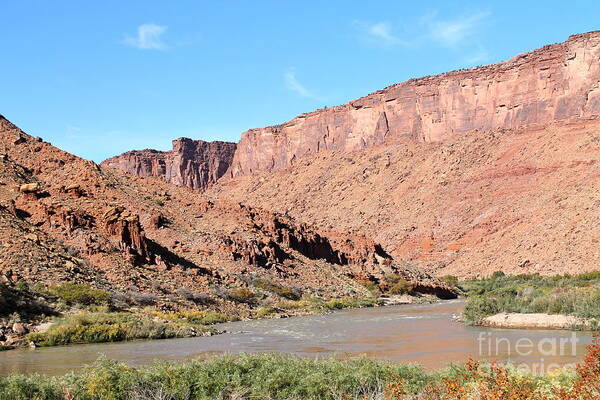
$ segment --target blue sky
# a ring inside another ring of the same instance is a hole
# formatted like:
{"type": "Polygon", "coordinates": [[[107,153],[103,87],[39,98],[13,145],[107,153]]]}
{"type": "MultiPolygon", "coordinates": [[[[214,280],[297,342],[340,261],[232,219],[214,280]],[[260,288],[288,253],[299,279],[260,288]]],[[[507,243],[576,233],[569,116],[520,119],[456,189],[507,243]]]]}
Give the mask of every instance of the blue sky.
{"type": "Polygon", "coordinates": [[[0,112],[26,131],[77,155],[97,161],[133,148],[169,149],[171,140],[184,135],[195,139],[237,141],[244,130],[279,123],[316,108],[340,104],[409,78],[500,61],[546,44],[563,41],[570,34],[599,29],[600,1],[421,1],[175,1],[99,1],[2,1],[0,78],[2,82],[0,112]]]}

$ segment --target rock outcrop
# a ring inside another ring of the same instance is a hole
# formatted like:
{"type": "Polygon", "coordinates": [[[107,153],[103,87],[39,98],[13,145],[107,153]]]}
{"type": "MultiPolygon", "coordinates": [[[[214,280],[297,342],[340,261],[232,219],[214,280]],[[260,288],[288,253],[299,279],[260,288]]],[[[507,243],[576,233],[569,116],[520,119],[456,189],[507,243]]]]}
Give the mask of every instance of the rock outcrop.
{"type": "Polygon", "coordinates": [[[235,143],[217,141],[209,142],[184,138],[173,140],[173,150],[166,152],[148,149],[130,151],[118,156],[113,157],[102,162],[101,166],[119,169],[143,177],[155,177],[162,178],[167,182],[196,189],[204,190],[211,184],[215,183],[228,169],[231,164],[236,147],[235,143]]]}
{"type": "MultiPolygon", "coordinates": [[[[278,287],[296,288],[303,293],[326,297],[363,296],[369,293],[358,277],[375,278],[394,268],[375,242],[367,238],[325,231],[297,222],[288,216],[226,200],[214,201],[203,194],[156,179],[143,179],[116,169],[100,168],[95,164],[72,155],[28,135],[0,116],[0,156],[0,194],[0,281],[12,287],[21,281],[49,286],[66,281],[89,284],[132,299],[138,305],[147,295],[166,308],[180,307],[187,297],[180,294],[193,292],[209,298],[211,306],[218,310],[238,313],[249,307],[232,302],[227,295],[229,290],[249,286],[264,298],[277,299],[279,295],[252,283],[259,280],[277,283],[278,287]]],[[[180,140],[176,158],[191,160],[198,147],[192,141],[180,140]]],[[[425,285],[431,284],[444,290],[445,285],[425,273],[417,281],[425,285]]],[[[212,171],[215,175],[223,171],[217,157],[212,157],[212,171]]]]}
{"type": "Polygon", "coordinates": [[[383,143],[391,139],[404,137],[423,142],[442,141],[459,133],[519,128],[531,125],[545,126],[553,122],[579,118],[597,117],[600,113],[600,31],[570,36],[566,42],[551,45],[518,56],[506,62],[411,80],[394,85],[344,105],[306,113],[280,125],[250,130],[242,134],[234,159],[227,176],[232,177],[249,174],[258,171],[271,171],[294,165],[298,160],[325,150],[351,151],[383,143]]]}
{"type": "Polygon", "coordinates": [[[128,252],[134,256],[149,262],[149,254],[147,246],[147,241],[137,215],[133,215],[126,211],[123,207],[112,207],[105,211],[103,218],[105,225],[106,232],[110,237],[115,238],[120,249],[128,252]]]}

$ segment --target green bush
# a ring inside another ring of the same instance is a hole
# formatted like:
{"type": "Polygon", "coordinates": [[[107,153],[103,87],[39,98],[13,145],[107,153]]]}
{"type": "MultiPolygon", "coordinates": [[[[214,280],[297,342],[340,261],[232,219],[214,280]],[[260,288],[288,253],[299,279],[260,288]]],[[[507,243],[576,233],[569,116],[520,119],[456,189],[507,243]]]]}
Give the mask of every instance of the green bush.
{"type": "Polygon", "coordinates": [[[103,290],[94,288],[87,284],[79,284],[71,282],[65,282],[65,283],[55,286],[50,289],[50,292],[54,294],[68,305],[108,305],[111,297],[109,293],[103,290]]]}
{"type": "Polygon", "coordinates": [[[199,327],[183,326],[179,324],[158,322],[146,317],[128,313],[83,313],[66,317],[53,324],[46,332],[31,333],[27,335],[27,340],[39,346],[48,346],[63,345],[75,343],[90,343],[113,342],[137,339],[159,339],[194,336],[195,331],[203,328],[199,327]]]}
{"type": "Polygon", "coordinates": [[[302,296],[302,291],[298,288],[287,287],[269,280],[262,278],[254,279],[252,283],[257,287],[264,290],[269,291],[289,300],[299,300],[302,296]]]}
{"type": "Polygon", "coordinates": [[[384,280],[386,284],[386,292],[395,295],[399,295],[410,294],[414,288],[413,284],[409,282],[400,275],[396,274],[388,274],[384,276],[384,280]]]}
{"type": "Polygon", "coordinates": [[[371,281],[367,281],[363,283],[363,285],[371,294],[375,296],[379,296],[381,293],[381,291],[379,285],[375,282],[371,281]]]}
{"type": "Polygon", "coordinates": [[[456,276],[450,275],[445,275],[440,278],[441,281],[452,287],[454,287],[458,286],[459,282],[459,280],[456,276]]]}
{"type": "Polygon", "coordinates": [[[462,285],[467,293],[468,297],[464,312],[465,320],[470,323],[474,323],[487,316],[502,312],[515,313],[539,313],[572,315],[583,318],[600,319],[600,273],[589,273],[578,275],[558,275],[545,277],[538,274],[529,274],[510,276],[495,272],[490,278],[475,280],[466,282],[462,285]]]}
{"type": "Polygon", "coordinates": [[[272,307],[260,307],[262,308],[258,308],[255,312],[255,316],[258,318],[263,318],[272,315],[276,313],[276,309],[275,309],[272,307]]]}
{"type": "Polygon", "coordinates": [[[134,368],[118,362],[100,359],[95,364],[84,369],[80,374],[54,378],[42,376],[23,377],[19,376],[0,377],[0,400],[56,399],[90,400],[169,399],[216,399],[325,400],[383,398],[383,391],[387,383],[402,380],[408,393],[415,393],[435,377],[418,366],[365,359],[357,359],[345,361],[334,359],[317,360],[268,354],[257,355],[222,356],[179,363],[157,363],[143,368],[134,368]],[[66,397],[64,393],[69,393],[72,397],[66,397]]]}
{"type": "Polygon", "coordinates": [[[181,323],[188,323],[194,325],[209,325],[237,320],[237,317],[213,311],[180,311],[178,312],[151,312],[150,315],[170,321],[181,323]]]}

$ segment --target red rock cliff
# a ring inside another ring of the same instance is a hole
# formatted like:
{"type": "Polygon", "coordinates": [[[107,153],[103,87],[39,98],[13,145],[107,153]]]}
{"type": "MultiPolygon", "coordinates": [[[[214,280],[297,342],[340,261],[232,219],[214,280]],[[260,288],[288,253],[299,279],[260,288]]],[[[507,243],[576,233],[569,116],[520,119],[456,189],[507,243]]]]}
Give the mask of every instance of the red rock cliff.
{"type": "Polygon", "coordinates": [[[217,181],[227,170],[231,164],[236,147],[236,143],[222,142],[218,141],[210,142],[185,138],[180,138],[173,141],[173,150],[166,152],[148,149],[130,151],[103,161],[101,166],[120,169],[141,177],[162,177],[167,182],[196,189],[204,190],[209,185],[217,181]]]}
{"type": "Polygon", "coordinates": [[[546,125],[555,121],[594,117],[600,114],[600,31],[572,36],[565,42],[544,47],[501,63],[412,80],[397,84],[344,105],[303,114],[284,124],[243,132],[228,177],[248,174],[258,170],[276,170],[293,164],[298,159],[325,150],[351,151],[381,143],[389,138],[405,136],[420,141],[429,142],[443,140],[455,134],[478,130],[514,128],[535,124],[546,125]]]}

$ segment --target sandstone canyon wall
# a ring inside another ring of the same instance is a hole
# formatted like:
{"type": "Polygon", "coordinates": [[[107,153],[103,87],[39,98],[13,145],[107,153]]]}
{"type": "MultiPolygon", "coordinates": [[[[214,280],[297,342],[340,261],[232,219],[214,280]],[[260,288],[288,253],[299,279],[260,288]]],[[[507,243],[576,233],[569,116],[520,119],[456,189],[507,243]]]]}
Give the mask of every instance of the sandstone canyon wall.
{"type": "Polygon", "coordinates": [[[173,147],[171,151],[165,152],[150,149],[129,151],[121,155],[110,158],[102,162],[102,166],[123,170],[141,177],[157,177],[162,178],[167,182],[196,189],[205,190],[209,185],[214,183],[227,171],[231,164],[236,147],[235,143],[217,141],[213,142],[183,138],[173,140],[173,147]]]}
{"type": "Polygon", "coordinates": [[[570,36],[566,42],[550,45],[501,63],[406,81],[389,87],[344,105],[303,114],[284,124],[258,129],[253,129],[243,133],[227,177],[249,174],[261,170],[272,171],[292,165],[299,159],[326,150],[352,151],[382,143],[391,138],[407,137],[422,142],[442,141],[458,133],[481,130],[510,129],[536,124],[544,126],[552,122],[580,118],[596,117],[600,113],[600,31],[570,36]]]}

